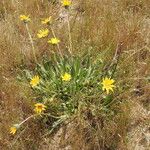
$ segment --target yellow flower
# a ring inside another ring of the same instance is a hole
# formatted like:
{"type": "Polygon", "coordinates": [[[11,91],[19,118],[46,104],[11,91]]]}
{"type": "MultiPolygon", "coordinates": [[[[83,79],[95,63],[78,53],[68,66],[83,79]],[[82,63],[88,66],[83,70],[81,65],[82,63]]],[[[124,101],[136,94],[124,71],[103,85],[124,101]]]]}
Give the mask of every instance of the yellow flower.
{"type": "Polygon", "coordinates": [[[33,88],[34,87],[38,85],[40,81],[40,80],[39,76],[35,76],[31,79],[30,84],[33,88]]]}
{"type": "Polygon", "coordinates": [[[49,32],[49,30],[47,29],[41,29],[43,30],[39,30],[37,34],[38,38],[43,38],[48,36],[49,32]]]}
{"type": "Polygon", "coordinates": [[[67,7],[69,7],[71,4],[71,0],[64,0],[60,3],[62,3],[62,6],[67,7]]]}
{"type": "Polygon", "coordinates": [[[104,79],[103,77],[103,80],[101,84],[103,85],[102,90],[105,91],[106,89],[106,93],[109,94],[109,91],[113,91],[111,92],[115,91],[112,89],[116,86],[112,84],[115,82],[113,79],[105,77],[104,79]]]}
{"type": "Polygon", "coordinates": [[[17,130],[17,128],[13,126],[13,127],[10,128],[10,134],[15,134],[17,130]]]}
{"type": "Polygon", "coordinates": [[[71,79],[71,75],[67,73],[66,73],[60,77],[63,79],[61,80],[66,81],[70,81],[71,79]]]}
{"type": "Polygon", "coordinates": [[[14,134],[13,135],[16,133],[18,128],[19,128],[19,124],[17,124],[13,125],[10,129],[10,134],[14,134]]]}
{"type": "Polygon", "coordinates": [[[49,25],[50,24],[52,20],[50,16],[49,18],[46,18],[40,22],[43,24],[48,24],[49,25]]]}
{"type": "Polygon", "coordinates": [[[46,106],[44,104],[40,103],[36,103],[35,105],[35,109],[34,110],[37,114],[41,114],[42,112],[46,110],[46,106]]]}
{"type": "Polygon", "coordinates": [[[29,16],[28,14],[28,16],[24,15],[20,15],[20,20],[24,22],[25,23],[32,21],[31,20],[29,16]]]}
{"type": "Polygon", "coordinates": [[[59,43],[61,41],[59,39],[55,38],[50,38],[52,39],[48,40],[48,43],[55,45],[59,43]]]}

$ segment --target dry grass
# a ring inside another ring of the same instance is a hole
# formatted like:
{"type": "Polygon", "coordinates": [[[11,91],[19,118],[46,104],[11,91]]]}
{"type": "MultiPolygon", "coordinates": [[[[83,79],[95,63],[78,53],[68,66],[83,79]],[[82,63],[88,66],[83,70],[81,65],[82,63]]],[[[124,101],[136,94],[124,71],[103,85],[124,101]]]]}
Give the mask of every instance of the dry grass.
{"type": "MultiPolygon", "coordinates": [[[[124,92],[115,98],[127,102],[119,108],[122,113],[122,116],[116,116],[113,121],[111,120],[104,122],[102,125],[101,118],[92,118],[90,123],[90,117],[83,121],[83,118],[78,118],[65,129],[60,128],[60,129],[53,138],[51,137],[42,138],[42,136],[45,131],[45,126],[42,122],[38,121],[31,122],[15,137],[9,135],[9,127],[13,124],[20,120],[22,120],[32,113],[32,93],[28,87],[20,87],[16,79],[18,71],[18,67],[26,65],[31,68],[34,66],[34,62],[31,47],[25,27],[18,18],[20,14],[30,14],[33,21],[29,25],[30,29],[32,32],[35,44],[36,54],[40,63],[42,56],[51,54],[51,49],[46,42],[36,39],[36,33],[40,28],[41,30],[40,19],[52,15],[54,20],[54,29],[57,36],[61,39],[61,48],[64,49],[64,54],[68,43],[68,34],[66,26],[67,25],[65,12],[60,6],[57,0],[53,0],[53,2],[46,0],[0,0],[0,51],[0,84],[1,89],[0,98],[0,149],[5,150],[13,149],[16,150],[36,149],[47,150],[64,149],[65,145],[70,145],[67,149],[79,150],[77,149],[90,150],[96,149],[106,150],[104,149],[111,150],[115,149],[122,150],[127,149],[138,150],[134,143],[137,137],[131,134],[137,129],[140,132],[135,124],[131,126],[134,121],[137,121],[145,127],[148,121],[148,116],[145,115],[141,117],[141,115],[134,117],[136,113],[132,113],[132,120],[128,119],[130,115],[129,110],[134,110],[141,107],[148,113],[149,109],[150,85],[146,78],[150,76],[150,8],[149,10],[150,0],[122,0],[111,1],[109,0],[77,0],[73,2],[73,7],[71,11],[71,31],[73,48],[74,54],[78,53],[79,54],[88,49],[90,49],[96,59],[101,59],[104,61],[111,60],[114,56],[117,46],[119,47],[118,51],[120,56],[120,60],[117,68],[118,84],[123,87],[128,86],[131,88],[123,89],[124,92]],[[64,137],[62,132],[65,130],[69,131],[64,137]],[[100,126],[104,126],[105,126],[104,130],[99,130],[100,126]],[[127,129],[130,130],[129,137],[127,137],[127,129]],[[93,128],[93,125],[96,121],[96,127],[93,128]],[[129,138],[128,140],[133,142],[127,142],[126,138],[129,138]],[[98,135],[102,137],[99,139],[98,135]],[[97,54],[103,54],[100,56],[97,54]]],[[[142,149],[146,150],[146,146],[142,149]]],[[[149,133],[146,130],[145,134],[149,133]]]]}

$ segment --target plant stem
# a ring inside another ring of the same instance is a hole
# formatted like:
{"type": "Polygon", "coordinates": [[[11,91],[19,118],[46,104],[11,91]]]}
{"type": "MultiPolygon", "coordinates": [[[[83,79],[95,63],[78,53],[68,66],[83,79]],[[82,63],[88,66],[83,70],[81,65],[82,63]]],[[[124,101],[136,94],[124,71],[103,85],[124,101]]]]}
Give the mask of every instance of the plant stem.
{"type": "Polygon", "coordinates": [[[32,51],[35,62],[37,63],[37,58],[36,57],[34,44],[33,39],[29,30],[28,24],[26,22],[25,26],[26,24],[26,28],[29,38],[32,48],[32,51]]]}
{"type": "MultiPolygon", "coordinates": [[[[29,120],[34,117],[39,116],[39,114],[36,114],[32,115],[28,117],[19,124],[19,126],[20,126],[29,120]]],[[[42,115],[49,116],[53,118],[57,118],[58,119],[62,117],[60,117],[51,115],[50,113],[44,113],[40,115],[42,115]]]]}
{"type": "Polygon", "coordinates": [[[69,49],[68,49],[72,57],[72,42],[71,33],[70,22],[69,15],[69,11],[68,9],[67,16],[67,23],[68,27],[69,41],[69,49]]]}
{"type": "Polygon", "coordinates": [[[27,121],[32,118],[38,115],[36,114],[30,116],[29,117],[22,121],[19,125],[20,126],[27,121]]]}

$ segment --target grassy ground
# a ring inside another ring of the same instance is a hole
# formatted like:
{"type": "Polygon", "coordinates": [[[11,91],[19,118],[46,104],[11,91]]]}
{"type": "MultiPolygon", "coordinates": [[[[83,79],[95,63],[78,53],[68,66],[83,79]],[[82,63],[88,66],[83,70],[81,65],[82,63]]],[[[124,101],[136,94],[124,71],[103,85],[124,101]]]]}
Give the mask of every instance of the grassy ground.
{"type": "Polygon", "coordinates": [[[121,87],[121,92],[115,94],[115,100],[119,99],[121,103],[112,107],[117,111],[120,109],[120,114],[109,120],[103,122],[103,116],[94,117],[86,113],[86,120],[79,116],[67,126],[59,128],[54,134],[44,137],[43,136],[47,130],[49,124],[45,124],[40,120],[29,121],[23,129],[17,135],[13,136],[9,134],[9,129],[11,125],[24,119],[33,113],[33,91],[27,86],[23,86],[19,84],[17,78],[20,68],[26,67],[32,70],[35,66],[35,61],[32,52],[32,47],[24,24],[20,21],[19,16],[22,14],[29,14],[32,20],[29,24],[29,29],[33,37],[37,60],[41,62],[43,57],[50,55],[56,50],[51,46],[48,45],[46,39],[39,40],[36,35],[38,30],[42,28],[40,21],[41,18],[52,16],[54,22],[53,29],[61,41],[60,47],[64,55],[69,45],[68,38],[67,17],[66,10],[62,8],[58,0],[1,0],[0,3],[0,56],[0,99],[0,149],[5,150],[13,149],[16,150],[24,150],[28,149],[35,150],[42,149],[40,150],[71,149],[76,150],[80,149],[87,150],[99,149],[104,150],[112,150],[116,149],[121,150],[148,150],[149,144],[149,130],[148,126],[149,122],[150,82],[150,8],[150,0],[118,0],[114,1],[106,0],[74,0],[70,12],[70,30],[72,41],[72,49],[74,55],[80,55],[89,50],[94,60],[102,60],[106,65],[104,63],[104,70],[107,70],[117,59],[116,84],[121,87]],[[95,122],[96,128],[92,127],[95,122]],[[93,131],[94,128],[98,131],[93,131]]]}

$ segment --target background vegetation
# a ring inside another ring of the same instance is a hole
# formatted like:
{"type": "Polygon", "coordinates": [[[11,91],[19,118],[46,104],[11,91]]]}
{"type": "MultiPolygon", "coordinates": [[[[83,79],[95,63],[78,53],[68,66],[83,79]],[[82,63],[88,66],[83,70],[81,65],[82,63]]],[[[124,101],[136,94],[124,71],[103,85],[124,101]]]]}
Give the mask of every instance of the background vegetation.
{"type": "MultiPolygon", "coordinates": [[[[9,129],[11,125],[25,119],[33,113],[33,107],[35,100],[34,94],[30,87],[24,84],[20,84],[17,79],[21,69],[27,68],[34,71],[35,64],[28,35],[25,27],[18,17],[22,14],[29,14],[32,20],[29,26],[31,32],[34,40],[36,53],[39,62],[42,62],[43,57],[51,55],[56,50],[50,46],[45,39],[41,40],[37,39],[37,31],[42,28],[40,21],[44,18],[52,16],[53,20],[53,29],[61,41],[60,46],[64,55],[66,53],[68,44],[68,35],[66,10],[62,8],[58,0],[1,0],[0,3],[0,57],[0,99],[0,149],[5,150],[5,149],[24,150],[28,149],[35,150],[41,149],[46,150],[71,149],[76,150],[80,149],[87,150],[99,149],[106,150],[142,150],[140,149],[148,150],[149,146],[149,124],[150,70],[150,8],[150,0],[118,0],[114,1],[106,0],[74,0],[70,12],[70,26],[72,39],[73,55],[81,55],[88,51],[91,53],[93,61],[98,60],[104,63],[103,70],[109,70],[113,65],[117,63],[115,76],[117,77],[116,83],[120,88],[115,93],[115,100],[121,102],[112,106],[114,111],[121,112],[112,118],[101,115],[94,116],[90,114],[88,110],[84,111],[84,115],[79,115],[65,125],[59,128],[52,135],[45,135],[48,131],[50,124],[53,120],[46,122],[40,119],[36,119],[28,122],[17,135],[13,136],[9,134],[9,129]]],[[[78,99],[83,99],[83,95],[78,95],[78,99]]]]}

